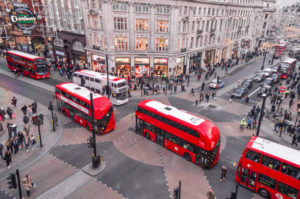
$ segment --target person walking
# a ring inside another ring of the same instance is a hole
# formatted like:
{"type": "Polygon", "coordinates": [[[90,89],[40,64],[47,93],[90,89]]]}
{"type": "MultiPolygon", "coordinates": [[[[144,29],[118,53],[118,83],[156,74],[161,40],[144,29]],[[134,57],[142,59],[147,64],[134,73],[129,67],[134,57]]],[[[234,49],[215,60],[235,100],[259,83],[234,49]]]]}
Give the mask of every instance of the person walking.
{"type": "Polygon", "coordinates": [[[23,178],[22,182],[23,186],[26,191],[27,197],[30,197],[30,192],[33,186],[32,183],[33,185],[31,178],[31,176],[27,175],[26,174],[25,178],[23,178]]]}
{"type": "Polygon", "coordinates": [[[4,148],[3,144],[0,143],[0,158],[3,159],[3,148],[4,148]]]}
{"type": "Polygon", "coordinates": [[[32,133],[30,136],[30,142],[32,149],[33,150],[34,150],[34,146],[36,143],[35,137],[32,133]]]}
{"type": "Polygon", "coordinates": [[[209,189],[208,193],[207,191],[207,199],[215,199],[215,195],[212,189],[209,189]]]}
{"type": "Polygon", "coordinates": [[[292,147],[293,145],[298,146],[298,137],[296,133],[293,135],[292,142],[292,147]]]}
{"type": "Polygon", "coordinates": [[[12,163],[11,157],[11,153],[7,150],[4,156],[4,159],[6,162],[8,170],[11,166],[11,161],[12,163]]]}
{"type": "Polygon", "coordinates": [[[28,135],[25,135],[24,137],[24,141],[26,150],[27,153],[29,151],[30,137],[29,139],[28,135]]]}
{"type": "Polygon", "coordinates": [[[13,96],[11,104],[16,108],[17,102],[17,98],[16,100],[15,96],[13,96]]]}
{"type": "Polygon", "coordinates": [[[27,113],[27,107],[28,109],[27,105],[24,105],[21,109],[21,110],[25,116],[27,113]]]}
{"type": "Polygon", "coordinates": [[[221,168],[221,175],[220,182],[224,181],[226,179],[227,169],[225,165],[224,164],[221,168]]]}

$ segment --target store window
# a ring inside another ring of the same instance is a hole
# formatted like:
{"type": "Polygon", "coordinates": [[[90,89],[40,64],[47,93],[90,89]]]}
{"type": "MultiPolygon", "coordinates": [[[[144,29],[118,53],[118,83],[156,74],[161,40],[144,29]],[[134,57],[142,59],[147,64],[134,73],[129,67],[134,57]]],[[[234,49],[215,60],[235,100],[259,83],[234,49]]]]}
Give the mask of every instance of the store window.
{"type": "Polygon", "coordinates": [[[127,30],[127,18],[114,17],[114,30],[127,30]]]}
{"type": "Polygon", "coordinates": [[[169,21],[161,20],[157,20],[156,23],[156,32],[169,32],[169,21]]]}
{"type": "Polygon", "coordinates": [[[126,37],[115,37],[115,50],[120,51],[129,49],[128,48],[128,38],[126,37]]]}
{"type": "Polygon", "coordinates": [[[143,38],[137,37],[136,40],[136,50],[138,50],[143,51],[148,50],[148,38],[143,38]]]}
{"type": "Polygon", "coordinates": [[[128,78],[130,75],[130,58],[122,57],[118,57],[120,58],[116,58],[115,63],[116,61],[116,68],[117,76],[125,78],[128,78]]]}
{"type": "Polygon", "coordinates": [[[146,19],[136,19],[136,31],[139,32],[144,32],[148,31],[148,20],[146,19]]]}
{"type": "Polygon", "coordinates": [[[157,76],[167,76],[168,72],[168,59],[166,58],[155,58],[154,61],[154,75],[157,76]]]}
{"type": "Polygon", "coordinates": [[[168,39],[164,38],[156,38],[156,51],[163,52],[164,52],[168,51],[168,39]]]}
{"type": "Polygon", "coordinates": [[[135,65],[135,76],[137,77],[146,76],[150,76],[150,59],[148,58],[144,58],[138,57],[137,59],[136,57],[134,61],[135,65]]]}

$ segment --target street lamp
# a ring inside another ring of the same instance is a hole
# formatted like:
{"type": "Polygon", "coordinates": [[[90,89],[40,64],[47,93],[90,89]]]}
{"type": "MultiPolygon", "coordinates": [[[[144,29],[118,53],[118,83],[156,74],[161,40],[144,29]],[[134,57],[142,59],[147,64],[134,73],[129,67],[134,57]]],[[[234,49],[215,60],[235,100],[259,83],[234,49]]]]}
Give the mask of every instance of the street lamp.
{"type": "Polygon", "coordinates": [[[101,160],[100,154],[98,157],[97,155],[96,144],[95,127],[94,129],[95,124],[94,119],[94,111],[93,98],[93,94],[91,91],[90,96],[91,112],[92,120],[91,125],[92,123],[92,142],[91,146],[93,147],[92,166],[93,169],[95,169],[99,167],[101,163],[100,158],[101,160]]]}
{"type": "Polygon", "coordinates": [[[259,136],[261,123],[262,119],[264,115],[264,111],[266,99],[267,96],[266,93],[264,93],[262,94],[263,100],[262,105],[259,118],[257,129],[256,136],[259,136]]]}
{"type": "Polygon", "coordinates": [[[106,90],[107,94],[109,100],[110,98],[109,85],[109,81],[108,66],[108,55],[106,55],[106,66],[107,80],[107,85],[106,89],[108,90],[106,90]]]}
{"type": "Polygon", "coordinates": [[[43,147],[41,135],[40,126],[42,123],[42,117],[40,114],[37,120],[38,127],[39,139],[40,143],[40,147],[43,147]]]}
{"type": "Polygon", "coordinates": [[[264,52],[264,56],[263,63],[261,69],[262,71],[264,68],[265,61],[267,53],[267,52],[264,52]]]}
{"type": "Polygon", "coordinates": [[[52,118],[53,130],[55,133],[55,123],[53,113],[53,108],[52,101],[50,101],[48,109],[51,111],[52,118]]]}

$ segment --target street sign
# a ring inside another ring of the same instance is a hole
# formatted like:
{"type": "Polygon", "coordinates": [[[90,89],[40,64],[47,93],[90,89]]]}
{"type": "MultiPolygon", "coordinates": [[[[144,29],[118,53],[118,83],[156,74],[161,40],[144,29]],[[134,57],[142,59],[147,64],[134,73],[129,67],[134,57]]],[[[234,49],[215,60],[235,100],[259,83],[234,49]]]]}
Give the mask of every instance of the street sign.
{"type": "Polygon", "coordinates": [[[284,92],[288,89],[286,87],[282,86],[281,88],[280,86],[280,92],[282,93],[286,93],[284,92]]]}

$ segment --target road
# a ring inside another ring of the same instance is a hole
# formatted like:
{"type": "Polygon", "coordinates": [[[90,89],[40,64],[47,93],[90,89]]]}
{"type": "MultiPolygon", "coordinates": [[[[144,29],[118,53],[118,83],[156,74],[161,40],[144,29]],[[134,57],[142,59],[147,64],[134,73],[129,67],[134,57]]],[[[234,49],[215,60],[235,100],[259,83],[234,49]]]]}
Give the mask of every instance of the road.
{"type": "MultiPolygon", "coordinates": [[[[200,198],[198,188],[202,187],[201,193],[205,195],[206,186],[204,180],[208,181],[207,185],[211,186],[215,192],[218,199],[222,199],[230,196],[230,193],[235,187],[234,177],[236,169],[232,166],[234,162],[238,162],[240,156],[246,144],[253,132],[245,132],[241,135],[237,127],[241,117],[246,114],[250,107],[244,105],[242,100],[236,100],[231,104],[228,103],[228,97],[235,86],[237,81],[250,76],[260,69],[262,62],[255,61],[244,67],[238,69],[233,73],[223,78],[226,84],[225,87],[217,91],[218,98],[211,104],[203,104],[195,108],[194,98],[184,93],[177,96],[164,96],[156,98],[158,100],[209,119],[218,125],[221,132],[222,142],[220,158],[219,163],[213,168],[208,170],[204,170],[192,164],[190,164],[178,156],[162,148],[140,136],[133,133],[134,125],[133,114],[136,108],[136,104],[143,99],[141,98],[131,99],[129,103],[115,108],[116,112],[117,123],[115,131],[107,135],[99,137],[99,141],[97,147],[106,163],[106,170],[93,178],[97,181],[98,186],[104,185],[114,191],[116,195],[132,199],[151,198],[169,198],[179,180],[183,181],[183,198],[200,198]],[[225,165],[228,169],[227,178],[225,182],[219,182],[220,172],[221,165],[225,165]],[[188,175],[190,179],[185,179],[188,175]],[[177,167],[182,169],[175,170],[177,167]]],[[[68,171],[73,169],[82,170],[90,161],[90,151],[86,145],[86,137],[91,134],[70,120],[64,127],[65,131],[64,139],[50,150],[48,154],[51,158],[55,157],[52,170],[47,173],[62,181],[73,178],[69,176],[61,175],[61,171],[56,173],[56,167],[58,170],[60,162],[66,163],[68,171]]],[[[50,99],[54,97],[52,93],[33,85],[38,84],[38,80],[32,80],[32,84],[25,83],[15,78],[11,78],[4,75],[0,74],[0,87],[1,87],[36,101],[44,105],[48,105],[50,99]]],[[[56,187],[54,180],[47,183],[42,180],[38,183],[41,184],[40,190],[35,193],[36,197],[56,187]]],[[[254,103],[260,102],[261,99],[256,95],[257,89],[260,85],[256,83],[250,91],[251,95],[250,100],[254,103]]],[[[253,192],[240,187],[239,198],[249,199],[253,197],[253,192]]],[[[53,86],[62,81],[50,79],[42,81],[53,86]]],[[[270,130],[272,126],[264,125],[263,129],[270,130]]],[[[88,194],[83,189],[79,189],[84,193],[88,194]]],[[[5,64],[1,64],[2,68],[5,68],[5,64]]],[[[74,195],[80,194],[74,191],[74,195]]],[[[96,188],[95,192],[100,191],[96,188]]],[[[265,62],[268,63],[268,57],[265,62]]],[[[209,91],[207,87],[205,91],[209,91]]]]}

